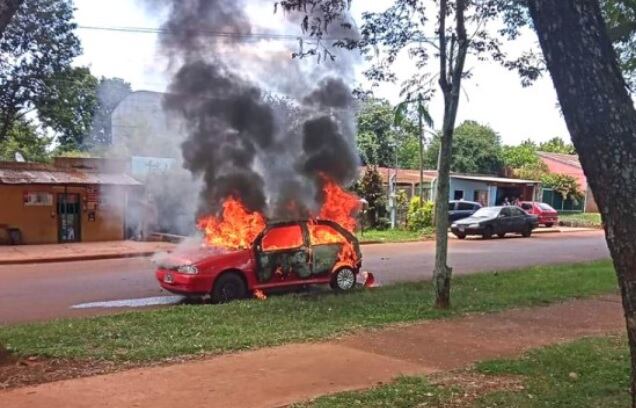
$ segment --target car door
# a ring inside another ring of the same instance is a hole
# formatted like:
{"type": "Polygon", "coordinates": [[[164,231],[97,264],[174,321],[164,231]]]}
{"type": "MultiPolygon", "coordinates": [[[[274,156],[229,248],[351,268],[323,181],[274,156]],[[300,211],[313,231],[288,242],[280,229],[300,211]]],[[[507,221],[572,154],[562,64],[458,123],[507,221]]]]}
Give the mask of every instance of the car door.
{"type": "Polygon", "coordinates": [[[257,278],[260,283],[283,283],[311,277],[312,273],[308,243],[308,233],[305,223],[291,223],[272,226],[266,229],[257,240],[255,246],[258,265],[257,278]]]}
{"type": "Polygon", "coordinates": [[[524,211],[517,207],[511,207],[510,209],[511,215],[510,220],[511,232],[523,232],[526,227],[526,218],[527,216],[524,211]]]}
{"type": "Polygon", "coordinates": [[[501,210],[497,219],[496,227],[495,229],[497,233],[505,233],[512,232],[511,215],[511,207],[503,207],[501,210]]]}
{"type": "Polygon", "coordinates": [[[314,223],[309,223],[308,227],[311,247],[312,271],[314,275],[321,275],[331,273],[339,259],[339,255],[348,240],[338,231],[329,225],[314,223]]]}

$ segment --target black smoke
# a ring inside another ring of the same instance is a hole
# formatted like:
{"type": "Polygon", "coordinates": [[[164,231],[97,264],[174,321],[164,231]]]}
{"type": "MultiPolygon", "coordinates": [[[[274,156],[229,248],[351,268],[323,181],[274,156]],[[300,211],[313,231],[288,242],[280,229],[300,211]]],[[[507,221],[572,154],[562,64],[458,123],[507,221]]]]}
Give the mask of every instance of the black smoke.
{"type": "Polygon", "coordinates": [[[311,216],[320,208],[322,184],[328,179],[343,185],[351,183],[357,176],[358,156],[355,148],[354,101],[350,88],[342,79],[342,69],[326,66],[309,70],[300,69],[289,60],[289,72],[281,62],[281,53],[272,53],[272,61],[259,57],[252,71],[263,77],[250,78],[233,63],[241,52],[251,53],[242,41],[254,32],[250,20],[244,10],[244,2],[235,0],[159,0],[170,3],[169,18],[162,28],[166,32],[161,41],[162,51],[170,58],[171,66],[178,66],[164,103],[166,109],[185,119],[188,137],[182,145],[184,167],[204,181],[199,213],[216,213],[225,199],[230,196],[240,199],[249,209],[262,211],[272,218],[283,219],[311,216]],[[276,84],[276,89],[261,89],[263,83],[276,84]],[[282,94],[283,98],[272,98],[271,92],[282,94]]]}

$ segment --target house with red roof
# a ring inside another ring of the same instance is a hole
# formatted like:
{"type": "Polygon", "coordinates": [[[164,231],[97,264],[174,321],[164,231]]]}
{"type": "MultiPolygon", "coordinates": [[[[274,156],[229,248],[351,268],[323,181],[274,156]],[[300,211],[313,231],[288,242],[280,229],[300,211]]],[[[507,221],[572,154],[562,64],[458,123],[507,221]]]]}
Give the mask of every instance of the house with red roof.
{"type": "Polygon", "coordinates": [[[580,190],[585,194],[584,212],[598,212],[598,208],[588,184],[587,180],[577,155],[564,154],[544,152],[537,152],[539,157],[547,167],[551,173],[555,173],[568,175],[574,177],[578,182],[580,190]]]}

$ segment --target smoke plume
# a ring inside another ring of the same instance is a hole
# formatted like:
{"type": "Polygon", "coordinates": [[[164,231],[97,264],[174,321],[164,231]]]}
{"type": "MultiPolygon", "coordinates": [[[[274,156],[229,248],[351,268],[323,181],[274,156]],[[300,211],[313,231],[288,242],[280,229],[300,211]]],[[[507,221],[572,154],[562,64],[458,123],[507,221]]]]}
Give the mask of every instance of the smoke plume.
{"type": "MultiPolygon", "coordinates": [[[[281,44],[262,34],[269,31],[263,28],[256,29],[246,10],[246,2],[239,0],[160,0],[169,5],[168,19],[163,26],[161,49],[176,70],[164,103],[166,109],[183,119],[187,127],[187,139],[181,145],[184,167],[203,181],[199,214],[217,213],[225,199],[230,196],[240,199],[250,211],[261,211],[274,220],[313,215],[320,208],[322,187],[327,179],[346,186],[357,177],[358,157],[355,146],[355,103],[348,83],[353,77],[351,56],[324,62],[291,60],[291,55],[297,44],[287,42],[281,52],[281,44]],[[267,52],[267,44],[274,50],[267,52]]],[[[298,32],[298,15],[287,15],[282,32],[298,32]]],[[[249,2],[273,4],[269,0],[249,2]]]]}

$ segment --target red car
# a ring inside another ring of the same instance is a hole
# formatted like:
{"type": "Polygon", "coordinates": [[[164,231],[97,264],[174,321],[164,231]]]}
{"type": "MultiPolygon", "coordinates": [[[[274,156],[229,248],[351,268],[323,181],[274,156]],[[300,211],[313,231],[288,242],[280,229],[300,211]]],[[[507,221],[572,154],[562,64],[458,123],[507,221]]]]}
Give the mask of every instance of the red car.
{"type": "Polygon", "coordinates": [[[558,212],[554,208],[549,205],[545,203],[533,202],[521,202],[520,207],[528,213],[537,216],[540,224],[544,225],[549,228],[558,223],[558,212]]]}
{"type": "Polygon", "coordinates": [[[360,270],[362,258],[358,241],[354,235],[336,223],[323,220],[301,221],[270,224],[256,238],[251,248],[235,250],[226,250],[211,248],[201,248],[190,252],[171,255],[161,261],[156,272],[156,277],[163,288],[171,292],[188,296],[210,295],[213,302],[218,303],[247,297],[248,294],[275,288],[299,286],[314,284],[330,284],[334,290],[342,292],[349,291],[355,287],[357,275],[360,270]]]}

